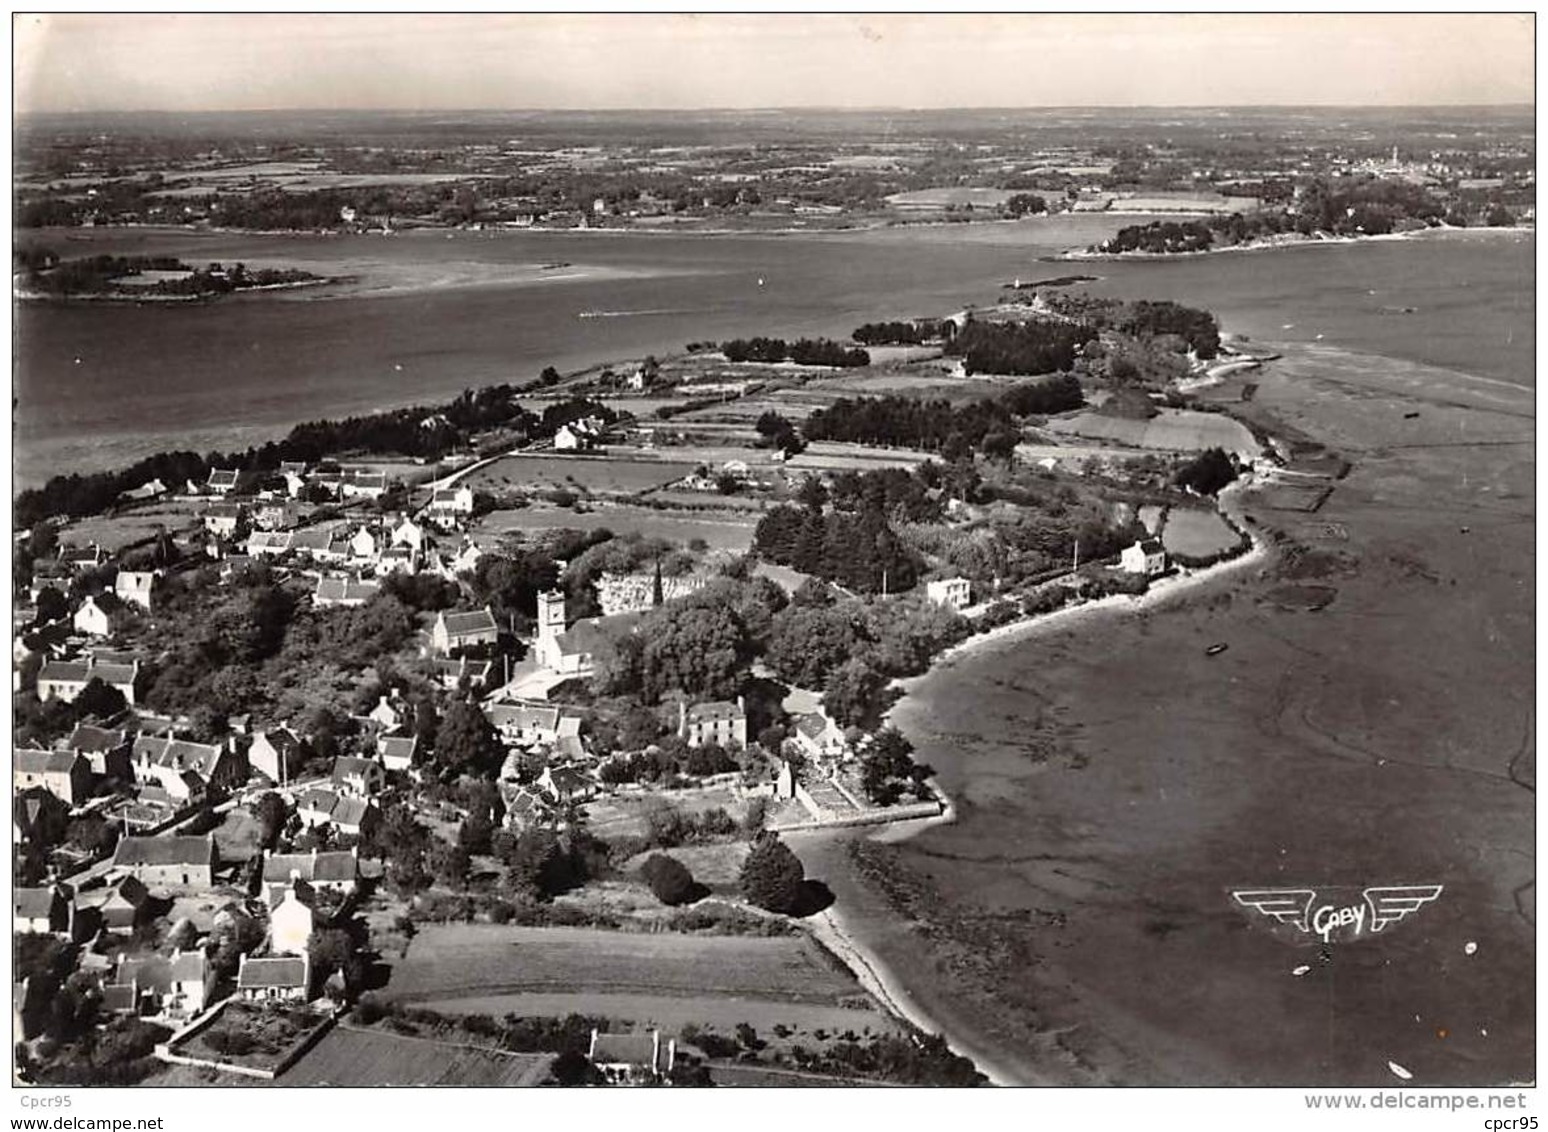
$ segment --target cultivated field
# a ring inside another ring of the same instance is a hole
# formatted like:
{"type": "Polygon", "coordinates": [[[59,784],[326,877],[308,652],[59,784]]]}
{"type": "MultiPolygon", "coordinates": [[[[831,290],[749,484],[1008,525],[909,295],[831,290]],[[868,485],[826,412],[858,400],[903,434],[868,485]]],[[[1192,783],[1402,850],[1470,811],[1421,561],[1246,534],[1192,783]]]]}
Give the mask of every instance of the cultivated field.
{"type": "Polygon", "coordinates": [[[772,1007],[800,1003],[845,1007],[867,999],[850,974],[805,936],[767,937],[697,936],[669,933],[630,933],[578,928],[538,928],[459,924],[427,926],[415,937],[404,960],[394,967],[383,997],[433,1007],[442,1002],[533,993],[571,996],[569,1009],[582,1009],[594,994],[618,994],[714,999],[729,997],[763,1001],[772,1007]]]}
{"type": "Polygon", "coordinates": [[[506,1053],[431,1039],[396,1034],[383,1029],[357,1029],[340,1024],[274,1083],[281,1086],[532,1086],[540,1083],[546,1076],[552,1055],[506,1053]]]}
{"type": "Polygon", "coordinates": [[[604,838],[643,835],[646,831],[646,814],[652,810],[665,808],[697,814],[717,807],[725,809],[733,818],[740,818],[746,807],[729,788],[665,793],[611,793],[587,804],[586,811],[588,827],[597,835],[604,838]]]}
{"type": "Polygon", "coordinates": [[[1194,557],[1204,557],[1235,547],[1242,539],[1215,511],[1180,507],[1168,512],[1162,534],[1163,545],[1168,553],[1188,555],[1194,557]]]}
{"type": "Polygon", "coordinates": [[[109,516],[97,516],[73,521],[59,531],[60,542],[65,545],[84,546],[95,543],[110,553],[116,553],[124,547],[147,539],[162,531],[174,531],[188,526],[195,521],[199,509],[194,503],[157,503],[109,516]]]}
{"type": "Polygon", "coordinates": [[[1197,451],[1215,447],[1249,458],[1257,456],[1261,450],[1250,432],[1243,424],[1222,415],[1181,410],[1162,410],[1156,417],[1146,420],[1109,417],[1089,413],[1050,422],[1047,427],[1054,432],[1098,438],[1142,448],[1175,451],[1197,451]]]}
{"type": "Polygon", "coordinates": [[[479,530],[493,534],[564,529],[577,530],[607,529],[617,535],[636,533],[662,537],[684,545],[695,539],[703,539],[711,548],[745,552],[751,544],[756,517],[738,518],[723,514],[702,518],[645,508],[624,506],[610,506],[583,513],[554,508],[533,508],[494,512],[483,518],[479,530]]]}
{"type": "Polygon", "coordinates": [[[694,463],[669,463],[664,461],[514,454],[502,458],[469,474],[460,483],[479,491],[568,489],[603,494],[633,494],[659,487],[690,474],[694,463]]]}

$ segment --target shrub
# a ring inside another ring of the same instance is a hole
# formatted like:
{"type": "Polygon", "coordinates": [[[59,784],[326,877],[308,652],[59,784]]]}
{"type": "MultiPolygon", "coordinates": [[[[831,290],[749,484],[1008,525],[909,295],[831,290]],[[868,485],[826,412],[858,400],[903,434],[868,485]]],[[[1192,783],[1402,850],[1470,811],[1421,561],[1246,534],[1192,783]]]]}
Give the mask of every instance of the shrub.
{"type": "Polygon", "coordinates": [[[643,863],[641,871],[655,896],[665,905],[674,906],[691,902],[697,887],[690,870],[679,861],[663,853],[655,853],[643,863]]]}
{"type": "Polygon", "coordinates": [[[796,909],[803,893],[804,867],[799,859],[775,833],[764,832],[757,837],[740,873],[740,881],[743,894],[751,903],[771,911],[789,913],[796,909]]]}
{"type": "Polygon", "coordinates": [[[355,1020],[364,1025],[370,1025],[380,1020],[386,1013],[385,1007],[376,997],[370,994],[365,994],[360,999],[355,1008],[355,1020]]]}

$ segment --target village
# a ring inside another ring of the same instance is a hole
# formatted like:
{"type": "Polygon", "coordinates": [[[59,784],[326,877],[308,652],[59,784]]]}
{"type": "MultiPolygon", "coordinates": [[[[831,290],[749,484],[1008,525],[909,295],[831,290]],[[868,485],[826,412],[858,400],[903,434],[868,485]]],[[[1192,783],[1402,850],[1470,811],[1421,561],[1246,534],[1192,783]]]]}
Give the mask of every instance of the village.
{"type": "MultiPolygon", "coordinates": [[[[1240,423],[1216,412],[1134,411],[1135,390],[1096,394],[1122,413],[1053,412],[941,462],[930,442],[818,439],[845,428],[846,393],[959,383],[973,396],[1027,397],[1002,377],[977,378],[931,343],[877,348],[859,370],[741,360],[738,346],[545,380],[547,434],[423,465],[353,458],[209,469],[202,482],[148,482],[124,493],[109,515],[20,532],[31,566],[16,612],[16,1022],[35,1081],[91,1072],[169,1083],[244,1078],[301,1082],[340,1042],[387,1044],[411,1032],[475,1034],[491,1050],[467,1082],[708,1081],[748,1062],[865,1078],[866,1057],[904,1031],[850,979],[821,992],[739,987],[754,1000],[796,996],[787,1041],[729,1040],[700,1026],[726,1013],[716,994],[672,1007],[588,1012],[584,975],[544,999],[542,977],[489,959],[510,935],[606,950],[670,932],[688,948],[740,946],[751,971],[818,962],[800,922],[825,905],[781,834],[940,817],[949,804],[885,715],[897,682],[978,633],[1098,597],[1142,594],[1152,582],[1242,553],[1252,540],[1204,500],[1242,474],[1281,484],[1292,508],[1314,510],[1339,469],[1262,450],[1240,423]],[[537,1038],[511,1036],[529,1014],[567,1018],[537,1038]],[[457,956],[488,976],[483,992],[449,972],[457,956]],[[655,391],[670,412],[648,416],[626,398],[655,391]],[[468,1004],[512,1006],[502,1027],[468,1004]]],[[[612,980],[658,990],[661,972],[607,951],[612,980]]],[[[1256,360],[1224,354],[1238,394],[1256,360]]],[[[1070,316],[1036,308],[1055,327],[1070,316]]]]}

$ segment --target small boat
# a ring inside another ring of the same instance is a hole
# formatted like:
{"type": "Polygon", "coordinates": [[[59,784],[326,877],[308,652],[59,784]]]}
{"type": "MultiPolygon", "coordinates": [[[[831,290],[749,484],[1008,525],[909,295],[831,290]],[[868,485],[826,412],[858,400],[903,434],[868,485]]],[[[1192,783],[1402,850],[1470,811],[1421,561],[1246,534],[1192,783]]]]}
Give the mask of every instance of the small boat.
{"type": "Polygon", "coordinates": [[[1226,650],[1229,646],[1224,641],[1210,646],[1205,650],[1205,656],[1213,656],[1218,655],[1226,650]]]}
{"type": "Polygon", "coordinates": [[[1416,411],[1412,411],[1403,413],[1404,419],[1415,419],[1420,416],[1420,412],[1416,411]]]}

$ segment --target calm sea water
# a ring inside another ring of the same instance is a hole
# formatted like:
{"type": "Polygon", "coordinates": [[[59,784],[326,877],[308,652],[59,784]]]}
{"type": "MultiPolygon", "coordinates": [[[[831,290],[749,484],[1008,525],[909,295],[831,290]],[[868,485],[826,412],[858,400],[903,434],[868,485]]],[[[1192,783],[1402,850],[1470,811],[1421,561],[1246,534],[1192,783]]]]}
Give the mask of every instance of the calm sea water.
{"type": "Polygon", "coordinates": [[[71,256],[109,252],[174,254],[189,260],[294,265],[358,280],[338,289],[241,297],[207,305],[20,304],[15,315],[15,474],[21,487],[58,472],[115,467],[160,449],[243,445],[282,432],[297,420],[433,401],[472,386],[530,379],[545,365],[574,368],[599,361],[678,351],[689,341],[758,333],[842,335],[868,319],[933,314],[996,299],[1001,282],[1082,272],[1103,277],[1092,290],[1134,297],[1172,297],[1215,309],[1227,327],[1259,338],[1324,340],[1530,384],[1534,343],[1531,334],[1533,237],[1465,234],[1418,241],[1304,249],[1150,263],[1058,264],[1039,258],[1104,237],[1123,219],[1062,217],[1028,222],[820,235],[722,236],[556,233],[419,233],[390,237],[263,236],[147,230],[27,234],[71,256]],[[546,278],[534,266],[570,264],[546,278]]]}

